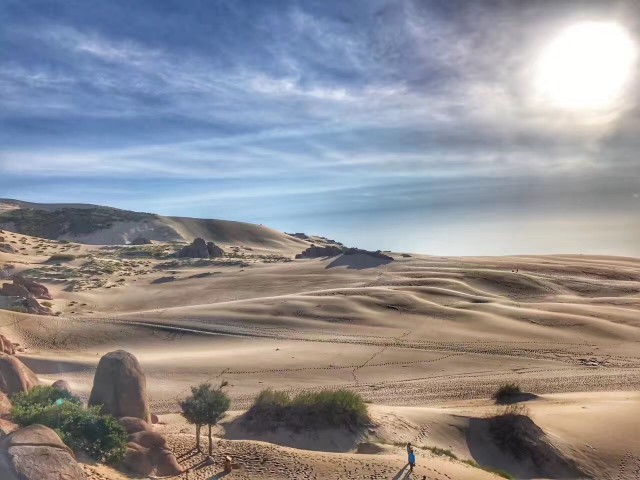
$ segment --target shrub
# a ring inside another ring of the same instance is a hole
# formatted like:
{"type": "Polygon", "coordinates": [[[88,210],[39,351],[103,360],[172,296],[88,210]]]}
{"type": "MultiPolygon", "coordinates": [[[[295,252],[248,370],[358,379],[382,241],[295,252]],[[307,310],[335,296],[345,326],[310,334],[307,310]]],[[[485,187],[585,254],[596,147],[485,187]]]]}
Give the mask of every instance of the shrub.
{"type": "Polygon", "coordinates": [[[274,391],[269,389],[261,392],[257,397],[254,404],[247,413],[246,420],[254,427],[258,429],[270,428],[275,425],[281,425],[296,430],[327,427],[343,427],[354,428],[366,424],[369,420],[367,406],[361,396],[348,390],[324,390],[317,392],[303,392],[292,398],[285,392],[274,391]]]}
{"type": "Polygon", "coordinates": [[[76,256],[72,254],[61,253],[57,253],[52,255],[51,255],[48,260],[48,261],[52,262],[59,261],[70,261],[75,260],[76,256]]]}
{"type": "Polygon", "coordinates": [[[34,424],[41,424],[53,429],[57,432],[64,443],[74,450],[83,451],[95,459],[108,463],[117,464],[121,462],[124,456],[126,445],[126,434],[124,429],[113,416],[99,414],[100,407],[84,408],[78,399],[68,392],[48,387],[34,387],[31,391],[14,395],[12,399],[11,418],[22,427],[34,424]]]}
{"type": "Polygon", "coordinates": [[[223,387],[227,386],[227,382],[222,382],[217,388],[213,388],[210,383],[204,383],[195,387],[191,387],[191,395],[180,404],[183,417],[190,423],[196,425],[196,448],[200,450],[200,429],[202,425],[208,425],[208,437],[209,439],[208,450],[210,457],[212,454],[212,436],[211,427],[217,423],[228,409],[230,405],[230,400],[227,394],[221,390],[223,387]]]}
{"type": "Polygon", "coordinates": [[[518,384],[512,382],[508,382],[500,386],[494,393],[492,397],[497,403],[501,403],[514,397],[515,396],[522,394],[522,390],[518,384]]]}
{"type": "Polygon", "coordinates": [[[25,410],[47,407],[53,405],[57,402],[69,402],[79,404],[80,400],[68,391],[62,390],[47,386],[37,386],[26,392],[15,393],[11,398],[12,407],[19,407],[25,410]]]}

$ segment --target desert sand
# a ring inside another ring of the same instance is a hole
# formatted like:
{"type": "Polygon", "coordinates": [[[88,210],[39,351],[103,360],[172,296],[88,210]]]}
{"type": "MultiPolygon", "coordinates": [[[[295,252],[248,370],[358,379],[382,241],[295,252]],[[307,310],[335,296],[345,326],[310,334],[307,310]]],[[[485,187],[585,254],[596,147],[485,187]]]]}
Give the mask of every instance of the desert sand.
{"type": "MultiPolygon", "coordinates": [[[[502,456],[487,443],[482,420],[498,410],[490,396],[504,381],[515,381],[534,396],[525,402],[533,420],[551,437],[558,448],[594,478],[622,480],[640,477],[640,259],[613,257],[570,255],[454,258],[390,253],[393,262],[359,254],[322,259],[292,260],[309,243],[266,229],[266,241],[243,227],[218,244],[233,255],[209,261],[167,259],[161,255],[123,256],[128,248],[52,241],[6,231],[2,234],[17,253],[0,253],[0,269],[5,276],[25,272],[50,288],[54,316],[38,316],[0,310],[0,332],[23,347],[19,357],[47,384],[63,377],[86,400],[98,360],[109,351],[123,348],[137,356],[146,374],[152,410],[160,416],[160,426],[183,466],[194,466],[203,457],[192,452],[195,430],[180,418],[178,403],[195,383],[227,381],[233,409],[216,430],[216,456],[221,463],[181,476],[192,479],[219,479],[223,454],[230,454],[242,467],[224,478],[404,479],[406,456],[402,442],[417,444],[418,467],[410,478],[447,479],[494,479],[499,477],[459,461],[466,459],[503,468],[519,478],[535,478],[527,467],[502,456]],[[258,435],[245,431],[237,419],[259,391],[268,387],[293,393],[309,389],[345,387],[358,392],[369,402],[373,423],[365,433],[326,431],[305,435],[281,431],[258,435]],[[420,447],[439,447],[456,453],[457,461],[420,447]],[[54,263],[48,258],[57,253],[74,254],[72,259],[54,263]]],[[[128,477],[109,468],[87,462],[83,466],[89,479],[116,479],[128,477]]],[[[197,224],[188,231],[182,222],[176,227],[186,238],[205,234],[197,224]]],[[[144,247],[162,249],[161,243],[144,247]]]]}

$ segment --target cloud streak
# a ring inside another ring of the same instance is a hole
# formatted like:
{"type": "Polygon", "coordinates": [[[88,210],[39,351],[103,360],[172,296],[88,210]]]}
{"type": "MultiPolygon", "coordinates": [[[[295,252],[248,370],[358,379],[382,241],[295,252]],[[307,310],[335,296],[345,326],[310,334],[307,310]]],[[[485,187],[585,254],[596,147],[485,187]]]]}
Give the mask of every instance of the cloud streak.
{"type": "MultiPolygon", "coordinates": [[[[591,2],[437,2],[375,0],[364,2],[138,2],[134,5],[118,1],[94,7],[73,0],[53,11],[46,2],[4,2],[1,13],[8,20],[0,33],[0,99],[0,188],[24,199],[36,199],[24,179],[40,184],[37,201],[66,201],[75,187],[81,202],[114,204],[105,181],[135,186],[136,195],[126,195],[125,208],[159,207],[165,213],[216,216],[217,205],[239,200],[245,210],[253,199],[271,203],[260,216],[236,209],[232,214],[264,223],[299,217],[298,204],[312,217],[358,215],[426,210],[458,205],[457,194],[436,189],[437,181],[462,186],[473,181],[487,189],[483,197],[504,186],[509,195],[497,195],[497,204],[517,204],[522,193],[512,185],[550,184],[545,196],[562,201],[566,181],[592,186],[639,174],[636,159],[638,122],[637,98],[630,92],[624,105],[590,116],[558,111],[537,103],[532,92],[532,64],[547,37],[566,23],[594,16],[624,21],[631,32],[638,33],[632,2],[596,6],[591,2]],[[169,193],[170,203],[155,200],[159,183],[169,193]],[[416,181],[430,192],[414,188],[416,181]]],[[[628,201],[624,201],[607,194],[606,206],[612,210],[628,201]]],[[[578,189],[585,206],[598,196],[586,189],[578,189]]]]}

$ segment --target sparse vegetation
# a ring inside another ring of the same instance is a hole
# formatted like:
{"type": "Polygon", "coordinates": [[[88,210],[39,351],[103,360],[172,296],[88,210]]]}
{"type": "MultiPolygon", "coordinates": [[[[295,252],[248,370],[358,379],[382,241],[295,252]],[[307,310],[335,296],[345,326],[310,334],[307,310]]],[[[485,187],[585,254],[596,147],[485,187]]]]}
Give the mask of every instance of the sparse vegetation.
{"type": "Polygon", "coordinates": [[[254,429],[266,429],[275,426],[283,426],[294,430],[313,429],[328,427],[339,427],[356,428],[368,423],[369,419],[367,406],[361,396],[356,393],[344,389],[336,390],[325,390],[317,392],[303,392],[292,398],[288,393],[269,389],[263,391],[257,396],[254,404],[246,414],[246,420],[254,429]]]}
{"type": "Polygon", "coordinates": [[[211,457],[212,453],[212,436],[211,429],[223,416],[230,406],[230,400],[227,394],[222,390],[228,383],[224,382],[217,387],[212,387],[211,383],[204,383],[195,387],[191,387],[191,395],[181,402],[182,416],[190,423],[196,425],[196,448],[200,451],[200,430],[203,425],[208,425],[208,452],[211,457]]]}
{"type": "Polygon", "coordinates": [[[498,403],[503,403],[509,400],[518,395],[522,394],[522,391],[518,383],[509,382],[501,385],[494,393],[491,397],[498,403]]]}
{"type": "Polygon", "coordinates": [[[55,253],[50,256],[48,260],[49,262],[70,261],[75,260],[76,256],[74,254],[60,253],[55,253]]]}
{"type": "Polygon", "coordinates": [[[76,397],[68,392],[50,387],[38,386],[27,392],[13,395],[11,399],[12,403],[11,416],[12,420],[22,427],[34,424],[41,424],[53,429],[57,432],[64,443],[74,450],[84,452],[95,459],[106,463],[117,464],[123,459],[126,446],[126,434],[123,428],[114,417],[100,414],[100,407],[85,408],[76,397]]]}

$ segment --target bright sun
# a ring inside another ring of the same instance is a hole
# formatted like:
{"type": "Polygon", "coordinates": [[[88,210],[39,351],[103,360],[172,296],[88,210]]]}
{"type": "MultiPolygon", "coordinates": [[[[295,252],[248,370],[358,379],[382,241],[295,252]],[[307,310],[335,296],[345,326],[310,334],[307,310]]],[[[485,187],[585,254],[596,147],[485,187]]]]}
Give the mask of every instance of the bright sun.
{"type": "Polygon", "coordinates": [[[574,25],[561,32],[543,51],[537,65],[536,85],[538,92],[545,100],[558,107],[576,110],[593,110],[606,108],[612,105],[623,93],[625,85],[630,79],[636,56],[636,49],[628,32],[619,24],[607,22],[587,22],[574,25]]]}

